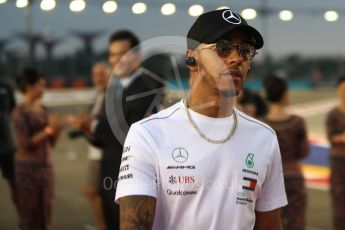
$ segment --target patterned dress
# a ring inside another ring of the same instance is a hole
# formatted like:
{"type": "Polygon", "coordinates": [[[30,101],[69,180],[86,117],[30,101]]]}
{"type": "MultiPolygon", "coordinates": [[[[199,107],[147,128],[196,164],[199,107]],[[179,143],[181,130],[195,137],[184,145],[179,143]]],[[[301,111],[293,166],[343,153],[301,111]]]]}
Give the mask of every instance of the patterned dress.
{"type": "Polygon", "coordinates": [[[333,208],[333,221],[335,230],[345,230],[345,165],[345,144],[334,143],[331,139],[336,135],[340,134],[345,132],[345,113],[338,109],[339,108],[335,108],[329,112],[327,117],[326,124],[327,134],[329,141],[331,145],[330,157],[331,169],[331,192],[333,208]]]}
{"type": "Polygon", "coordinates": [[[48,230],[52,229],[52,218],[51,220],[52,212],[53,184],[53,171],[51,163],[51,141],[48,137],[39,143],[33,144],[32,139],[37,133],[41,132],[47,126],[48,112],[46,108],[43,108],[42,112],[39,113],[33,112],[23,106],[20,106],[15,109],[13,118],[14,122],[15,130],[18,142],[18,147],[15,158],[15,163],[16,183],[18,194],[19,206],[22,224],[24,230],[48,230]]]}
{"type": "Polygon", "coordinates": [[[306,127],[303,118],[293,115],[288,118],[288,119],[280,121],[275,121],[264,118],[261,120],[273,128],[277,135],[281,153],[284,175],[285,187],[289,204],[281,209],[281,215],[283,227],[284,230],[300,230],[305,229],[307,200],[304,179],[299,161],[309,153],[309,144],[308,144],[306,127]]]}

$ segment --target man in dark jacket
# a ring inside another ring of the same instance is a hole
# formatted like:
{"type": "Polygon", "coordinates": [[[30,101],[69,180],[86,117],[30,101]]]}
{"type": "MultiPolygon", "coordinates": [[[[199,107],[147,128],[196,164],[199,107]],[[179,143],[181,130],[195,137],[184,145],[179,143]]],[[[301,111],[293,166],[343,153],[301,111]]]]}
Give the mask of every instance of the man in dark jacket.
{"type": "Polygon", "coordinates": [[[119,229],[119,207],[114,201],[115,189],[120,166],[124,140],[131,124],[157,111],[159,100],[155,100],[155,89],[151,88],[147,83],[144,76],[140,70],[141,56],[139,44],[139,40],[134,34],[129,31],[122,30],[112,34],[109,41],[109,61],[113,68],[112,78],[109,82],[105,98],[104,111],[103,115],[93,120],[90,126],[93,142],[102,149],[103,155],[101,162],[100,172],[101,178],[100,191],[107,228],[112,230],[119,229]]]}
{"type": "Polygon", "coordinates": [[[8,85],[0,81],[0,167],[3,176],[7,181],[9,185],[11,191],[12,199],[18,211],[16,195],[15,182],[14,161],[15,145],[14,137],[13,133],[11,129],[11,113],[15,106],[15,101],[14,94],[12,88],[8,85]]]}

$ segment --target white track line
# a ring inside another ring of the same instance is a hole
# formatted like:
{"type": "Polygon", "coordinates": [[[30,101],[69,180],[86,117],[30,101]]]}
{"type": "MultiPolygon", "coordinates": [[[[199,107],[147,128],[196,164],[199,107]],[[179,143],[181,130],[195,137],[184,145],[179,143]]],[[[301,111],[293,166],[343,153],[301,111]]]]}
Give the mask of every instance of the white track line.
{"type": "Polygon", "coordinates": [[[322,100],[314,101],[312,102],[304,103],[293,105],[289,107],[289,111],[294,114],[299,115],[303,117],[308,117],[325,114],[329,112],[331,109],[337,105],[338,101],[337,99],[324,99],[322,100]]]}

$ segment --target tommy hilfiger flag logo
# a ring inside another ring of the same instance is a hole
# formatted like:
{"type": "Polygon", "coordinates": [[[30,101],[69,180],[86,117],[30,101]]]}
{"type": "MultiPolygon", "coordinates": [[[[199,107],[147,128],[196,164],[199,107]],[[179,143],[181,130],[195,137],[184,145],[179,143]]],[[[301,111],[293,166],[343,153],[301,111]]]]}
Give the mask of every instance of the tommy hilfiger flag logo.
{"type": "Polygon", "coordinates": [[[243,177],[242,188],[247,190],[254,191],[256,187],[257,181],[258,180],[246,177],[243,177]]]}

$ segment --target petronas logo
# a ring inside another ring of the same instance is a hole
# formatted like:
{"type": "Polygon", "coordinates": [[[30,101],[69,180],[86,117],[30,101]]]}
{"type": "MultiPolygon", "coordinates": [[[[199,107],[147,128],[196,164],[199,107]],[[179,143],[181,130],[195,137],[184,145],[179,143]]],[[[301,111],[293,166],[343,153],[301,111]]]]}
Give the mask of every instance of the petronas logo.
{"type": "Polygon", "coordinates": [[[254,154],[252,153],[248,153],[247,157],[246,158],[246,166],[249,168],[253,168],[254,164],[254,154]]]}

